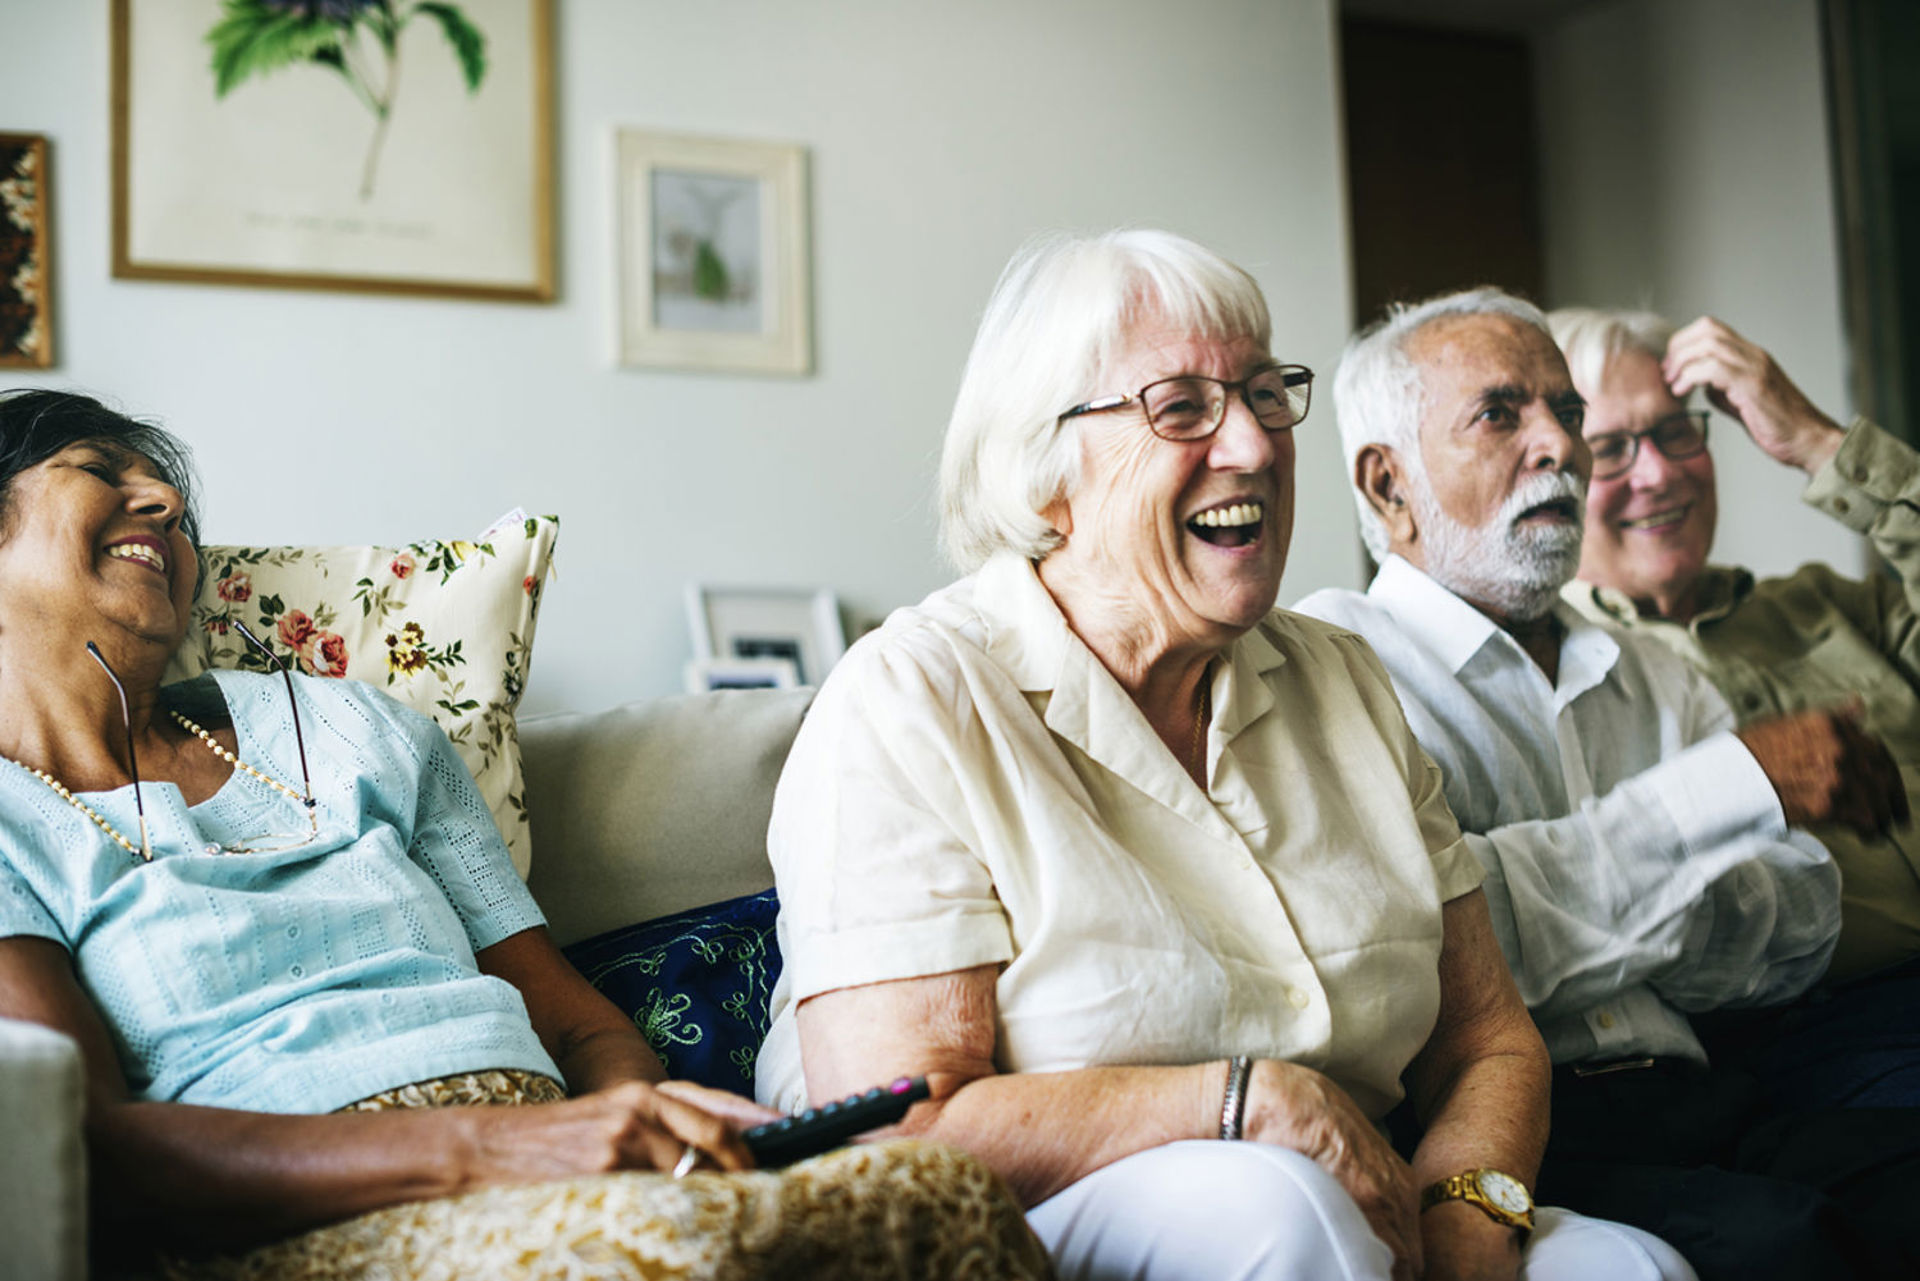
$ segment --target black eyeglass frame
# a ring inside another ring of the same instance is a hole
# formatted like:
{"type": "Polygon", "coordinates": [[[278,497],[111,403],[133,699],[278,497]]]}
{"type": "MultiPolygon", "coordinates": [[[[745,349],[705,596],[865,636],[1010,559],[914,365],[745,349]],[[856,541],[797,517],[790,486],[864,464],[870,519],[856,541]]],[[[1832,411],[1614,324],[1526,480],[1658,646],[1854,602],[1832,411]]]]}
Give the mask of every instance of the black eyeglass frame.
{"type": "MultiPolygon", "coordinates": [[[[267,833],[246,843],[220,847],[219,852],[228,854],[277,853],[303,847],[318,839],[317,802],[313,795],[309,768],[304,749],[304,737],[290,672],[278,655],[243,623],[235,620],[233,625],[282,675],[291,708],[303,784],[301,802],[311,828],[304,838],[295,833],[267,833]],[[254,841],[287,841],[283,844],[259,845],[254,841]]],[[[140,780],[126,692],[119,677],[95,643],[89,639],[84,646],[115,687],[122,710],[130,774],[139,827],[142,860],[152,862],[152,851],[140,788],[140,780]]]]}
{"type": "Polygon", "coordinates": [[[1602,472],[1596,456],[1591,480],[1610,480],[1628,474],[1637,462],[1642,441],[1651,441],[1656,451],[1669,461],[1682,461],[1699,456],[1707,450],[1711,413],[1705,409],[1689,409],[1665,417],[1645,428],[1637,431],[1603,432],[1585,439],[1591,453],[1596,440],[1622,439],[1629,443],[1625,461],[1616,468],[1602,472]],[[1699,444],[1676,453],[1660,442],[1659,433],[1679,421],[1691,421],[1699,433],[1699,444]]]}
{"type": "Polygon", "coordinates": [[[1270,432],[1290,430],[1305,419],[1310,409],[1314,372],[1302,364],[1276,363],[1260,368],[1242,380],[1230,381],[1199,375],[1179,375],[1155,380],[1131,395],[1113,395],[1077,405],[1058,415],[1056,422],[1061,423],[1078,416],[1106,412],[1136,404],[1140,406],[1150,429],[1157,438],[1180,443],[1188,443],[1210,439],[1224,422],[1228,392],[1238,391],[1243,402],[1261,426],[1270,432]],[[1169,435],[1161,430],[1147,406],[1147,395],[1155,388],[1172,382],[1197,382],[1213,384],[1222,390],[1211,423],[1205,431],[1188,435],[1169,435]],[[1283,424],[1269,424],[1255,407],[1248,392],[1249,383],[1275,372],[1282,374],[1283,388],[1305,387],[1304,401],[1297,415],[1283,424]]]}

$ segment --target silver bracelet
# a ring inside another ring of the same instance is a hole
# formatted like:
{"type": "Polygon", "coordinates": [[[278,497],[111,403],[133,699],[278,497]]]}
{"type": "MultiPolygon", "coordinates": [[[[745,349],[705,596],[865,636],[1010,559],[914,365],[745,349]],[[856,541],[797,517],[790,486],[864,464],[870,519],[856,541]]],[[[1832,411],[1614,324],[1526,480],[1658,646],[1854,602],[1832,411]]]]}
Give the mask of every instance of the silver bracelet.
{"type": "Polygon", "coordinates": [[[1238,1055],[1229,1060],[1219,1134],[1220,1140],[1233,1141],[1241,1139],[1246,1105],[1246,1097],[1252,1062],[1250,1056],[1238,1055]]]}

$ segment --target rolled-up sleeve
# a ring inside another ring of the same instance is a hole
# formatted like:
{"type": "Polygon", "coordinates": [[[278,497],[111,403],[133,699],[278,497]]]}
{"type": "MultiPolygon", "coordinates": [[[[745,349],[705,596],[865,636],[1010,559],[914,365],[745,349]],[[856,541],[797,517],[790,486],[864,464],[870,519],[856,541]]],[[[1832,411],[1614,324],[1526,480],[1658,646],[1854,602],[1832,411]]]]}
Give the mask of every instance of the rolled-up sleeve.
{"type": "Polygon", "coordinates": [[[1581,1010],[1631,984],[1646,982],[1681,1009],[1786,1000],[1818,979],[1838,933],[1839,875],[1825,849],[1807,835],[1787,831],[1770,785],[1742,744],[1723,730],[1642,772],[1563,818],[1506,825],[1470,839],[1489,873],[1489,898],[1496,930],[1529,1006],[1542,1015],[1581,1010]]]}
{"type": "Polygon", "coordinates": [[[971,708],[963,682],[935,677],[916,661],[911,647],[851,652],[810,709],[779,782],[769,834],[769,851],[781,890],[783,943],[795,1000],[854,985],[918,977],[1009,961],[1013,956],[1011,933],[971,817],[975,805],[992,801],[994,747],[971,708]]]}

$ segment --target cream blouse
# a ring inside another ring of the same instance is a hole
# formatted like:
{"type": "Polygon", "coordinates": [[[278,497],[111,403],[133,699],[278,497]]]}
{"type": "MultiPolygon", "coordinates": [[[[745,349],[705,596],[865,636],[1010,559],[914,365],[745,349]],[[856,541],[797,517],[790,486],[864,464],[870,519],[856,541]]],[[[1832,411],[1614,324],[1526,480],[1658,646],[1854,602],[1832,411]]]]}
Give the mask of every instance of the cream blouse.
{"type": "Polygon", "coordinates": [[[1354,634],[1280,610],[1232,644],[1213,669],[1203,794],[1121,687],[1072,632],[1027,560],[1006,555],[913,608],[899,611],[843,658],[807,715],[779,783],[768,840],[781,900],[778,937],[785,962],[758,1068],[759,1097],[788,1110],[805,1104],[794,1005],[827,990],[1000,963],[996,1064],[1002,1071],[1053,1071],[1108,1064],[1176,1065],[1243,1053],[1294,1061],[1325,1072],[1376,1119],[1401,1097],[1400,1073],[1427,1039],[1437,1015],[1442,903],[1477,888],[1483,875],[1443,799],[1440,775],[1413,738],[1378,659],[1354,634]]]}

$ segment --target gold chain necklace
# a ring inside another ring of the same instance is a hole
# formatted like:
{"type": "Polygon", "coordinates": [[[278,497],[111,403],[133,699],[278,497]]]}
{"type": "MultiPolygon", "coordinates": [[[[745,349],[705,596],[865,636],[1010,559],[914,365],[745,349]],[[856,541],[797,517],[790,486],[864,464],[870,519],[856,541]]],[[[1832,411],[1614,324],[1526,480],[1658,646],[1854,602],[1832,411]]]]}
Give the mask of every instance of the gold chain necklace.
{"type": "MultiPolygon", "coordinates": [[[[32,775],[81,812],[133,857],[144,862],[151,862],[151,854],[140,846],[134,844],[103,817],[47,772],[32,767],[1,754],[0,758],[32,775]]],[[[168,714],[177,723],[204,743],[218,756],[234,767],[281,792],[308,809],[310,821],[313,817],[311,808],[303,795],[238,758],[219,744],[209,732],[175,710],[168,714]]],[[[208,853],[235,852],[214,844],[208,846],[208,853]]]]}
{"type": "Polygon", "coordinates": [[[1205,780],[1204,736],[1208,705],[1206,672],[1203,670],[1195,702],[1193,743],[1191,751],[1195,771],[1205,780]]]}

